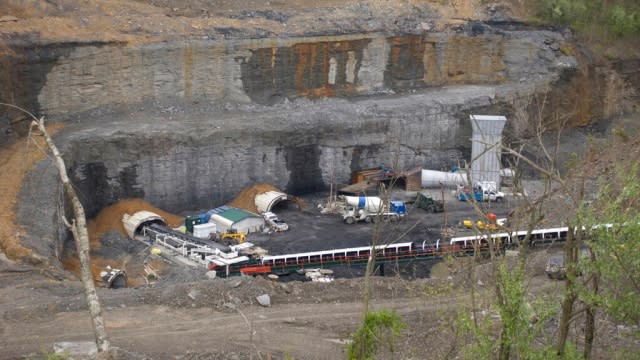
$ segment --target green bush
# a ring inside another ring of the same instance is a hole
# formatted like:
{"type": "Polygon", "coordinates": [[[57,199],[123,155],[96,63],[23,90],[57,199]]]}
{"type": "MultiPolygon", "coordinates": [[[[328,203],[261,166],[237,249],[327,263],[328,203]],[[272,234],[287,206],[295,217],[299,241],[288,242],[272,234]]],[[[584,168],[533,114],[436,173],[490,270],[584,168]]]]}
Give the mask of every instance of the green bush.
{"type": "Polygon", "coordinates": [[[615,5],[609,12],[609,24],[614,34],[621,37],[630,35],[640,32],[640,15],[637,10],[631,10],[619,5],[615,5]]]}
{"type": "Polygon", "coordinates": [[[402,330],[405,326],[398,314],[391,310],[383,309],[376,312],[368,311],[362,324],[353,335],[353,342],[347,346],[348,359],[353,360],[369,360],[376,359],[376,355],[380,346],[384,347],[391,353],[395,352],[395,348],[397,339],[400,335],[402,330]]]}
{"type": "Polygon", "coordinates": [[[568,25],[579,31],[603,31],[617,37],[623,37],[638,34],[640,34],[640,6],[632,1],[618,0],[613,1],[593,0],[538,0],[535,4],[535,11],[544,22],[558,24],[568,25]]]}
{"type": "Polygon", "coordinates": [[[71,359],[70,355],[68,350],[62,353],[48,352],[43,351],[42,354],[42,358],[45,360],[67,360],[71,359]]]}
{"type": "Polygon", "coordinates": [[[602,6],[601,1],[597,0],[542,0],[538,5],[538,12],[545,20],[558,23],[567,24],[574,24],[585,23],[588,18],[594,13],[596,9],[602,6]]]}

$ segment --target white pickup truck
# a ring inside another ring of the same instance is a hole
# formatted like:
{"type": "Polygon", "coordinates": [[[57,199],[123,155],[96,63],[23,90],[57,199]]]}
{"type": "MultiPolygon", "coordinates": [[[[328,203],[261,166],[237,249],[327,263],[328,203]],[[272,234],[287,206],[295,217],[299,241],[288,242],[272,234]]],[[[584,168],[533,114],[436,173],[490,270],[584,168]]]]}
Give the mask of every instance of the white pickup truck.
{"type": "Polygon", "coordinates": [[[263,217],[268,226],[274,231],[277,232],[287,231],[289,228],[288,224],[278,218],[277,215],[272,212],[265,212],[264,214],[263,212],[263,217]]]}
{"type": "Polygon", "coordinates": [[[504,193],[499,191],[491,190],[483,190],[482,195],[482,201],[499,202],[501,202],[504,198],[504,193]]]}

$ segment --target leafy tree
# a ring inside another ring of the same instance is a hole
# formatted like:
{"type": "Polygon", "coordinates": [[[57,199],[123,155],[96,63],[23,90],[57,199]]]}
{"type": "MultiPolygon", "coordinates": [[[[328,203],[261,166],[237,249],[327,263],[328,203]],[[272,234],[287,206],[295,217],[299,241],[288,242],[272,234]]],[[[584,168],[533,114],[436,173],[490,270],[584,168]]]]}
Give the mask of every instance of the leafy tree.
{"type": "Polygon", "coordinates": [[[597,305],[604,311],[620,321],[640,325],[640,180],[638,163],[634,163],[627,169],[620,165],[613,178],[606,180],[598,197],[598,201],[588,213],[586,224],[593,227],[587,243],[594,255],[594,261],[585,263],[583,271],[593,274],[599,274],[604,285],[598,293],[585,300],[597,305]]]}
{"type": "Polygon", "coordinates": [[[609,10],[608,21],[610,26],[614,34],[618,36],[624,36],[640,32],[640,14],[637,9],[633,10],[620,5],[616,5],[609,10]]]}
{"type": "MultiPolygon", "coordinates": [[[[640,256],[640,186],[637,159],[620,164],[617,168],[601,173],[600,183],[591,185],[597,194],[595,202],[585,202],[585,177],[593,176],[590,164],[582,164],[582,182],[576,187],[581,204],[569,230],[568,238],[565,247],[565,264],[567,268],[567,276],[565,292],[561,310],[556,349],[558,356],[564,356],[568,350],[568,337],[570,324],[584,314],[584,347],[582,356],[586,359],[591,358],[593,345],[596,335],[596,313],[602,311],[621,321],[640,323],[640,256]]],[[[611,147],[614,143],[608,141],[598,144],[592,144],[592,149],[611,147]]],[[[622,141],[627,141],[629,137],[622,137],[622,141]]]]}

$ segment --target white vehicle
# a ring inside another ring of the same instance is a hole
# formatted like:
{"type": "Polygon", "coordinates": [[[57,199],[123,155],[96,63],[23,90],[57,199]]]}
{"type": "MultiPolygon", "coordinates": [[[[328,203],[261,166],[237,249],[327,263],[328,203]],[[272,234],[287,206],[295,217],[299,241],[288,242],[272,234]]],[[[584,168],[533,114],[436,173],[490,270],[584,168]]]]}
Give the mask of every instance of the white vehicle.
{"type": "Polygon", "coordinates": [[[278,218],[277,215],[271,212],[264,212],[263,216],[267,224],[273,231],[278,232],[287,231],[289,228],[288,224],[278,218]]]}
{"type": "Polygon", "coordinates": [[[398,221],[406,215],[406,207],[403,201],[390,201],[386,203],[382,201],[379,197],[368,197],[344,196],[343,199],[346,204],[341,213],[344,223],[351,224],[361,221],[368,223],[375,222],[381,219],[385,221],[398,221]]]}
{"type": "Polygon", "coordinates": [[[504,193],[498,191],[496,183],[493,181],[480,181],[475,184],[474,189],[475,192],[480,194],[481,199],[475,199],[477,200],[493,202],[501,202],[504,198],[504,193]]]}
{"type": "Polygon", "coordinates": [[[504,199],[504,195],[505,196],[503,192],[490,190],[491,191],[484,190],[482,194],[482,200],[485,201],[496,202],[500,202],[504,199]]]}

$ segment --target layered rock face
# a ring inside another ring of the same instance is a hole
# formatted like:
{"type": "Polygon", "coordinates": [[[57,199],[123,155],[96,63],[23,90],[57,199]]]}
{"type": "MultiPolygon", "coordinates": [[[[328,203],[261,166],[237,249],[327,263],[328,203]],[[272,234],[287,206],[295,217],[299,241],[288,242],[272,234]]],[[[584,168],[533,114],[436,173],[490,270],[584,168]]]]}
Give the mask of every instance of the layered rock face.
{"type": "MultiPolygon", "coordinates": [[[[449,32],[399,36],[377,34],[252,40],[196,41],[125,46],[121,44],[90,44],[71,48],[51,46],[44,51],[24,48],[28,61],[13,64],[19,73],[32,75],[11,79],[21,82],[24,99],[45,114],[73,124],[58,138],[90,216],[104,206],[124,197],[140,197],[171,211],[210,208],[232,199],[242,188],[258,182],[268,182],[294,194],[325,189],[333,177],[339,183],[347,183],[351,171],[383,164],[401,169],[420,167],[443,169],[468,158],[470,131],[468,116],[474,112],[491,112],[502,94],[530,94],[535,85],[556,79],[563,65],[572,61],[559,51],[564,36],[556,32],[471,23],[449,32]]],[[[3,97],[19,95],[10,87],[4,89],[3,97]]]]}
{"type": "Polygon", "coordinates": [[[492,84],[513,81],[537,81],[549,75],[549,70],[562,54],[558,50],[563,39],[560,34],[549,31],[511,31],[474,22],[457,31],[391,37],[380,34],[249,40],[190,41],[129,46],[107,43],[70,46],[51,45],[43,49],[21,49],[22,59],[12,65],[15,71],[0,95],[4,99],[15,99],[46,114],[72,113],[105,105],[135,103],[143,101],[161,101],[172,97],[195,101],[225,101],[273,104],[285,98],[308,97],[339,97],[404,91],[427,87],[455,84],[492,84]]]}
{"type": "Polygon", "coordinates": [[[91,120],[90,131],[70,132],[59,140],[70,145],[65,151],[76,186],[89,200],[86,205],[89,215],[120,198],[143,197],[157,206],[175,211],[187,209],[205,209],[220,205],[232,199],[245,187],[257,183],[270,183],[290,193],[301,194],[325,189],[332,180],[346,184],[352,171],[384,164],[399,169],[418,167],[440,168],[444,164],[454,164],[469,157],[471,131],[468,116],[472,109],[492,107],[494,89],[482,85],[427,92],[395,99],[382,97],[356,101],[332,99],[317,102],[299,101],[290,104],[267,107],[254,105],[248,111],[172,106],[171,120],[166,114],[154,110],[140,111],[127,115],[131,125],[124,131],[114,124],[98,123],[105,118],[91,120]]]}

